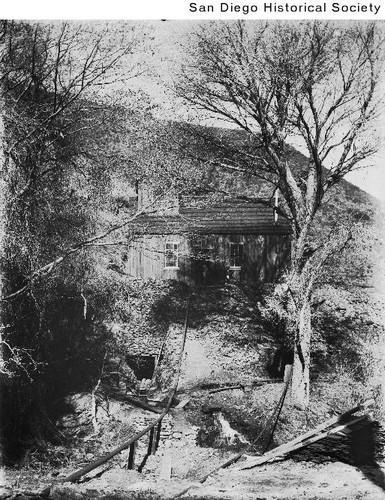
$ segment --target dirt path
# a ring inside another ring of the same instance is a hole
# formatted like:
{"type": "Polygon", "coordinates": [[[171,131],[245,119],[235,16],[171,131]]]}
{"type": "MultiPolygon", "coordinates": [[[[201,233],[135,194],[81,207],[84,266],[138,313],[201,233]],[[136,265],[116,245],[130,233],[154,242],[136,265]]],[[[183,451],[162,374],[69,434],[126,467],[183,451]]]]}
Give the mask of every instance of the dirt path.
{"type": "MultiPolygon", "coordinates": [[[[135,471],[129,471],[122,469],[113,469],[106,472],[100,477],[79,485],[65,484],[54,487],[49,497],[54,500],[84,500],[114,496],[116,500],[122,498],[149,500],[170,499],[188,485],[195,484],[183,498],[189,498],[211,500],[215,499],[228,500],[333,500],[381,500],[385,499],[384,470],[367,469],[365,473],[357,468],[338,462],[325,464],[301,463],[286,460],[286,461],[268,465],[249,471],[236,472],[229,469],[221,471],[200,486],[196,481],[177,478],[166,480],[146,479],[135,471]]],[[[9,484],[0,489],[0,498],[6,498],[23,491],[20,483],[18,490],[6,488],[9,484]]]]}
{"type": "Polygon", "coordinates": [[[377,486],[358,469],[338,462],[320,465],[309,463],[297,463],[289,460],[284,462],[268,465],[249,471],[234,472],[229,469],[221,471],[199,488],[192,489],[189,494],[191,498],[230,499],[238,500],[275,499],[320,499],[351,500],[355,499],[378,500],[385,498],[383,475],[377,471],[371,470],[366,473],[374,475],[376,471],[377,480],[382,481],[382,487],[377,486]]]}
{"type": "MultiPolygon", "coordinates": [[[[301,499],[316,500],[353,500],[357,499],[374,500],[383,500],[385,496],[384,489],[374,484],[359,469],[340,463],[333,463],[322,465],[317,465],[287,461],[262,467],[252,471],[234,472],[229,469],[224,470],[207,480],[205,484],[191,488],[184,498],[234,500],[268,500],[279,499],[296,500],[301,499]]],[[[130,488],[124,487],[125,493],[131,492],[146,491],[156,493],[167,500],[192,482],[179,479],[172,479],[168,481],[151,481],[145,482],[139,481],[130,488]]],[[[92,485],[92,489],[100,491],[95,480],[92,485]]]]}
{"type": "Polygon", "coordinates": [[[185,353],[182,366],[182,371],[179,386],[181,390],[191,387],[199,381],[206,379],[210,379],[213,374],[218,368],[216,364],[213,361],[211,354],[201,339],[196,338],[194,330],[190,329],[187,338],[185,348],[185,353]]]}

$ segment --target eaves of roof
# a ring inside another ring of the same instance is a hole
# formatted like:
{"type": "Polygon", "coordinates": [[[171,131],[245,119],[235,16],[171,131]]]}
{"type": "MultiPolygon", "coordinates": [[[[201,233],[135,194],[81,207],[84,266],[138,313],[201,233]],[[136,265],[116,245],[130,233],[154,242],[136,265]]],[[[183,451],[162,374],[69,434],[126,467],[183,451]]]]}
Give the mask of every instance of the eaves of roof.
{"type": "Polygon", "coordinates": [[[259,204],[234,201],[229,201],[225,203],[209,204],[205,207],[181,207],[178,215],[144,215],[135,220],[134,230],[142,234],[179,234],[184,233],[223,234],[288,235],[292,233],[290,223],[280,215],[277,221],[274,220],[274,211],[272,207],[259,204]]]}

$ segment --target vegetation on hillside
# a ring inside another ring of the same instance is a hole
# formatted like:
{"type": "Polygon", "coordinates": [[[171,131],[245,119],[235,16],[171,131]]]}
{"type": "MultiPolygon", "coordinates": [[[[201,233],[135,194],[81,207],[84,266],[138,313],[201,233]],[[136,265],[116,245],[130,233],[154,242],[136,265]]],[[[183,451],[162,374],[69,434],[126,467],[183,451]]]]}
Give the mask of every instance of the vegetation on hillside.
{"type": "MultiPolygon", "coordinates": [[[[317,214],[321,209],[331,188],[339,184],[347,174],[362,165],[377,149],[369,130],[381,98],[379,86],[383,72],[383,39],[381,31],[375,23],[338,26],[331,22],[273,23],[231,22],[213,22],[198,28],[189,41],[186,60],[176,90],[178,94],[191,109],[205,112],[211,118],[222,120],[245,133],[250,147],[222,141],[220,159],[215,164],[223,170],[244,171],[245,175],[268,182],[283,197],[285,211],[292,228],[292,248],[290,265],[281,299],[286,304],[285,327],[293,345],[294,360],[292,393],[301,409],[307,408],[310,393],[311,323],[311,303],[316,280],[330,257],[342,251],[351,237],[350,227],[342,221],[337,226],[329,225],[327,235],[315,232],[317,214]],[[293,159],[288,142],[295,137],[307,154],[308,160],[299,171],[293,159]],[[314,243],[314,235],[320,237],[314,243]]],[[[219,141],[215,135],[211,140],[215,145],[219,141]]]]}
{"type": "MultiPolygon", "coordinates": [[[[64,410],[61,404],[69,395],[100,392],[112,397],[129,374],[125,360],[134,340],[163,339],[170,323],[183,323],[187,296],[193,294],[190,326],[208,339],[215,332],[229,360],[219,364],[223,376],[232,377],[241,372],[281,377],[283,359],[289,362],[293,339],[287,336],[287,315],[279,288],[228,284],[218,288],[196,289],[183,283],[134,280],[125,274],[125,251],[135,237],[130,224],[137,216],[134,186],[140,182],[153,191],[156,201],[183,194],[220,194],[250,185],[249,197],[267,194],[248,172],[219,177],[217,168],[207,168],[207,158],[198,158],[185,148],[193,136],[177,124],[153,120],[151,104],[144,95],[130,95],[129,104],[97,90],[110,83],[136,73],[135,53],[141,46],[136,27],[121,31],[97,25],[20,23],[0,23],[2,45],[0,63],[4,76],[1,89],[2,118],[5,133],[2,149],[6,192],[4,236],[1,251],[3,310],[1,381],[3,450],[7,462],[19,461],[30,449],[45,449],[47,442],[66,446],[56,424],[64,410]],[[262,346],[267,353],[259,365],[252,357],[262,346]],[[235,353],[248,351],[241,366],[235,353]]],[[[324,219],[338,221],[342,211],[361,223],[343,254],[335,255],[314,283],[312,355],[314,390],[324,402],[327,387],[331,407],[345,407],[368,394],[380,392],[379,371],[374,372],[383,334],[378,308],[362,286],[370,283],[376,270],[370,264],[374,250],[370,244],[378,238],[371,226],[372,201],[346,184],[341,184],[315,223],[306,250],[312,255],[312,247],[325,232],[324,219]]],[[[260,405],[255,435],[273,401],[260,405]]],[[[237,417],[247,427],[252,420],[246,403],[237,417]]],[[[303,162],[308,160],[290,150],[290,154],[303,162]]],[[[243,161],[237,153],[231,160],[243,161]]],[[[236,135],[244,145],[244,136],[236,135]]],[[[202,143],[196,138],[196,150],[202,143]]],[[[229,406],[238,402],[229,398],[229,406]]]]}

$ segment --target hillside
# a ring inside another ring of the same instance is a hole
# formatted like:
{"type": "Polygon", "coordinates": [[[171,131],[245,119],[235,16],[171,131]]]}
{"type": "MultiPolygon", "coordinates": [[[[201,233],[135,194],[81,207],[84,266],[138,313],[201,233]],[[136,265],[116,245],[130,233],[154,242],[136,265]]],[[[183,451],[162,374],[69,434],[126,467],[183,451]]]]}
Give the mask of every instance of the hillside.
{"type": "MultiPolygon", "coordinates": [[[[183,325],[187,300],[190,295],[190,313],[181,376],[177,395],[178,401],[189,399],[184,409],[168,416],[163,426],[159,451],[148,460],[141,474],[125,470],[128,458],[128,449],[94,472],[81,485],[59,484],[53,489],[50,498],[55,499],[64,495],[68,498],[87,499],[110,494],[120,497],[158,499],[171,497],[243,448],[258,436],[255,454],[264,449],[272,431],[273,421],[271,417],[282,391],[282,383],[247,387],[248,382],[256,379],[277,378],[282,380],[283,366],[287,361],[276,324],[269,319],[264,305],[267,289],[229,285],[224,287],[190,288],[181,283],[153,282],[130,282],[130,303],[121,304],[119,323],[113,328],[121,343],[113,364],[106,364],[96,392],[73,393],[56,402],[57,411],[54,423],[61,442],[41,445],[25,455],[16,474],[11,468],[6,472],[8,489],[2,489],[8,496],[27,491],[37,491],[58,481],[117,446],[154,419],[154,414],[141,410],[125,400],[128,373],[124,366],[124,352],[151,353],[159,349],[170,327],[183,325]],[[158,479],[168,459],[172,465],[171,479],[158,479]],[[239,388],[216,392],[209,389],[219,383],[223,386],[240,384],[239,388]],[[138,343],[140,351],[133,349],[138,343]]],[[[327,440],[291,456],[289,461],[266,466],[249,474],[220,473],[193,494],[203,498],[238,498],[254,498],[263,477],[263,498],[279,498],[282,478],[286,478],[283,498],[307,498],[304,488],[313,490],[310,498],[327,499],[338,493],[348,498],[380,498],[378,479],[363,483],[360,470],[352,468],[355,458],[350,453],[350,440],[341,439],[337,442],[327,440]],[[326,477],[332,472],[345,476],[341,482],[326,477]]],[[[332,338],[327,341],[332,349],[328,364],[321,366],[315,357],[311,404],[306,415],[293,408],[288,395],[274,433],[273,447],[283,443],[332,416],[352,407],[358,402],[376,395],[376,389],[362,382],[361,375],[349,371],[349,362],[343,371],[340,363],[343,349],[354,349],[350,342],[332,338]]],[[[375,458],[380,465],[384,459],[381,440],[377,445],[375,458]]],[[[135,469],[140,463],[146,444],[140,444],[135,469]]],[[[376,406],[371,414],[376,419],[379,410],[376,406]]],[[[363,343],[354,354],[360,357],[363,343]]],[[[366,331],[361,340],[370,342],[366,331]]],[[[314,346],[316,354],[318,338],[314,346]]]]}
{"type": "MultiPolygon", "coordinates": [[[[229,55],[232,43],[219,47],[228,34],[201,33],[202,65],[192,72],[194,53],[178,91],[186,100],[198,102],[207,90],[213,113],[221,112],[247,132],[157,119],[156,104],[135,87],[159,54],[149,29],[135,24],[3,21],[1,26],[2,106],[0,113],[4,231],[0,244],[1,296],[0,422],[1,444],[0,498],[11,500],[117,500],[191,497],[200,498],[308,498],[376,498],[385,491],[384,459],[385,385],[385,306],[382,294],[373,294],[372,284],[384,278],[382,232],[373,223],[378,204],[361,191],[340,179],[375,149],[370,137],[358,137],[370,121],[376,78],[375,25],[341,31],[325,25],[281,26],[260,31],[275,37],[263,43],[261,72],[229,55]],[[284,141],[285,133],[304,133],[315,165],[284,141]],[[258,79],[271,65],[273,91],[261,102],[258,79]],[[341,148],[344,152],[334,172],[324,169],[322,159],[341,148]],[[284,58],[303,46],[297,43],[283,44],[279,31],[304,42],[304,57],[284,58]],[[224,64],[230,69],[223,92],[214,72],[224,64]],[[310,54],[321,55],[320,65],[301,66],[310,54]],[[334,105],[333,67],[342,86],[334,105]],[[213,73],[208,66],[212,55],[218,55],[213,73]],[[314,83],[320,106],[312,105],[314,83]],[[243,101],[233,102],[237,86],[243,101]],[[323,32],[326,51],[319,50],[323,32]],[[240,114],[231,117],[232,103],[240,114]],[[286,74],[290,86],[279,83],[286,74]],[[263,463],[264,468],[244,472],[263,463]]],[[[243,23],[235,23],[244,46],[243,23]]],[[[170,119],[179,115],[170,109],[170,119]]]]}
{"type": "MultiPolygon", "coordinates": [[[[291,361],[291,347],[283,335],[282,319],[277,312],[272,286],[238,286],[229,283],[218,287],[197,288],[178,282],[132,279],[124,273],[125,248],[135,236],[131,225],[121,227],[105,245],[96,245],[66,262],[48,278],[35,282],[31,298],[10,309],[21,332],[29,331],[26,325],[30,319],[33,335],[23,337],[29,347],[34,339],[39,340],[39,368],[33,381],[22,378],[20,400],[14,398],[11,384],[5,387],[6,403],[22,409],[21,423],[11,418],[5,424],[8,437],[4,458],[11,467],[7,472],[15,491],[25,491],[53,481],[90,462],[145,426],[154,416],[131,406],[125,399],[128,390],[136,397],[143,382],[126,358],[152,357],[158,354],[171,326],[183,324],[187,296],[192,295],[185,361],[182,369],[179,399],[190,398],[181,422],[172,420],[179,445],[180,468],[175,477],[179,481],[200,475],[199,460],[190,469],[187,464],[193,454],[203,458],[205,470],[242,448],[244,439],[250,441],[264,430],[259,446],[263,448],[272,425],[264,428],[282,390],[279,384],[243,390],[243,386],[255,378],[282,378],[284,365],[291,361]],[[240,384],[241,388],[211,395],[200,386],[214,383],[240,384]],[[233,441],[221,434],[220,422],[225,422],[238,437],[233,441]],[[30,420],[36,406],[40,412],[30,420]],[[17,479],[15,466],[20,467],[17,479]]],[[[380,375],[383,327],[380,321],[380,305],[371,300],[359,286],[366,286],[373,274],[372,266],[362,267],[370,252],[356,243],[364,240],[362,231],[370,228],[375,200],[351,184],[343,182],[330,194],[329,201],[319,219],[319,228],[323,231],[333,221],[348,218],[361,222],[355,242],[345,257],[338,256],[331,269],[331,279],[322,278],[314,303],[311,401],[309,413],[301,414],[287,401],[274,436],[274,444],[282,443],[335,413],[342,411],[371,396],[377,400],[371,417],[379,421],[383,416],[380,375]],[[354,284],[347,275],[360,278],[354,284]]],[[[83,218],[92,222],[92,234],[122,223],[136,211],[132,188],[140,161],[151,158],[140,173],[144,184],[151,179],[152,167],[157,166],[151,187],[168,190],[168,174],[176,172],[174,145],[163,158],[161,140],[154,155],[147,148],[145,157],[136,150],[127,172],[117,156],[109,171],[99,164],[102,187],[98,187],[97,178],[69,171],[70,182],[62,186],[69,204],[74,197],[84,205],[91,196],[92,204],[83,218]],[[168,166],[167,177],[160,177],[168,166]]],[[[200,160],[195,164],[187,153],[181,156],[178,190],[193,178],[198,180],[186,194],[212,195],[212,204],[218,201],[216,190],[253,199],[272,196],[271,186],[244,175],[220,174],[216,166],[200,160]]],[[[43,246],[45,261],[64,247],[59,234],[50,232],[50,211],[46,208],[45,225],[48,245],[43,246]]],[[[123,154],[136,136],[134,132],[123,140],[117,131],[114,137],[113,149],[123,154]]],[[[128,457],[126,452],[111,462],[120,475],[128,457]]],[[[65,224],[82,230],[75,207],[65,224]]],[[[307,159],[292,149],[292,161],[300,167],[307,159]]],[[[69,231],[67,240],[76,242],[76,234],[69,231]]],[[[147,140],[147,130],[141,129],[140,135],[147,140]]]]}
{"type": "MultiPolygon", "coordinates": [[[[170,129],[175,135],[174,141],[181,146],[181,158],[192,158],[203,170],[205,177],[205,182],[214,189],[224,189],[236,193],[252,197],[272,200],[275,187],[274,183],[275,179],[273,175],[264,172],[263,167],[264,162],[269,162],[263,149],[254,135],[248,134],[243,130],[230,128],[206,127],[195,126],[185,123],[170,123],[170,129]],[[257,175],[261,165],[262,169],[257,175]]],[[[330,210],[344,210],[345,206],[348,210],[352,209],[363,213],[369,211],[372,205],[376,210],[380,205],[376,199],[358,187],[343,179],[340,183],[330,191],[326,198],[330,210]]],[[[304,176],[309,161],[307,157],[292,146],[287,145],[286,154],[296,180],[300,183],[304,176]]],[[[324,176],[324,181],[329,174],[325,169],[324,176]]]]}

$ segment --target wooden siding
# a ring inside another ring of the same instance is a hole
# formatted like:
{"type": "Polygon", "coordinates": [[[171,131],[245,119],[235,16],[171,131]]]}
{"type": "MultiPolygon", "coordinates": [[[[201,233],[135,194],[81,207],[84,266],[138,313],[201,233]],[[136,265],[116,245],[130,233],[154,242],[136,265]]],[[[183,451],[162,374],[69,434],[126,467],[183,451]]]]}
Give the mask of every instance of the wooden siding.
{"type": "Polygon", "coordinates": [[[129,256],[126,262],[126,273],[135,278],[173,279],[179,279],[180,269],[184,267],[184,263],[188,252],[188,245],[185,237],[178,235],[169,235],[165,236],[155,235],[149,235],[137,239],[131,246],[128,253],[129,256]],[[165,267],[165,246],[167,242],[179,242],[179,269],[171,269],[165,267]]]}
{"type": "Polygon", "coordinates": [[[201,235],[168,234],[166,235],[144,235],[132,244],[128,252],[129,256],[125,263],[127,273],[135,278],[173,279],[206,283],[222,282],[229,279],[258,282],[272,282],[277,278],[290,254],[290,236],[268,235],[221,234],[204,236],[204,242],[201,246],[201,235]],[[178,269],[165,268],[165,247],[167,242],[179,242],[178,269]],[[230,270],[230,249],[231,243],[239,244],[243,246],[241,270],[230,270]]]}

